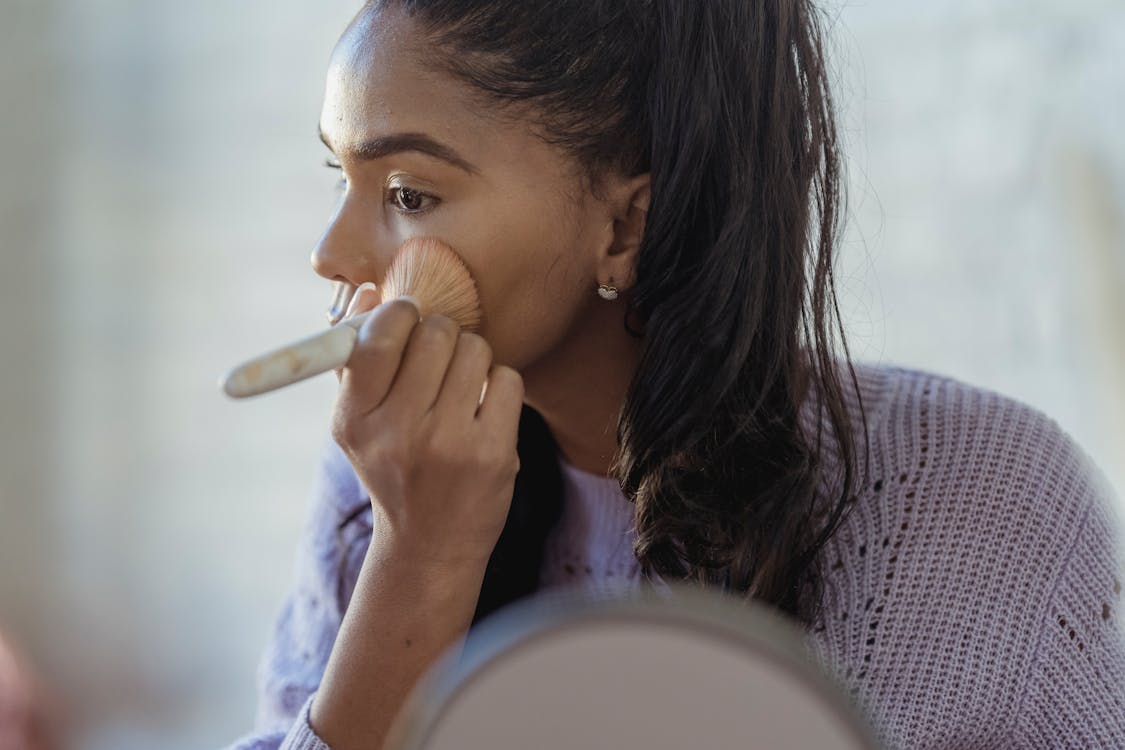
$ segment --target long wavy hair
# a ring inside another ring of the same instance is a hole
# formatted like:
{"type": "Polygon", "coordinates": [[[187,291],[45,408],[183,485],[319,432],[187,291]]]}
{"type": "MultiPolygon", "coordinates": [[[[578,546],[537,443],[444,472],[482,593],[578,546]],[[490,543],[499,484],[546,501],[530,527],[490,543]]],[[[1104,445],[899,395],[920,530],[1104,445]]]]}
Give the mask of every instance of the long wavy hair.
{"type": "MultiPolygon", "coordinates": [[[[370,10],[393,6],[404,10],[439,51],[428,63],[469,85],[497,110],[530,123],[542,138],[573,156],[595,195],[608,169],[629,175],[651,172],[651,202],[623,326],[643,343],[641,360],[618,419],[618,449],[611,470],[635,508],[635,553],[645,577],[696,582],[767,603],[807,625],[817,616],[821,592],[818,554],[844,518],[857,473],[856,448],[833,350],[832,312],[857,399],[859,388],[840,322],[832,272],[841,201],[840,160],[818,10],[807,0],[378,0],[370,10]],[[816,504],[823,466],[820,418],[814,442],[799,425],[800,403],[815,390],[818,417],[827,409],[844,477],[826,510],[816,504]]],[[[561,478],[553,439],[541,417],[525,405],[518,438],[521,466],[507,523],[490,560],[474,620],[535,590],[544,542],[561,511],[561,478]]],[[[868,422],[860,400],[866,448],[868,422]]]]}

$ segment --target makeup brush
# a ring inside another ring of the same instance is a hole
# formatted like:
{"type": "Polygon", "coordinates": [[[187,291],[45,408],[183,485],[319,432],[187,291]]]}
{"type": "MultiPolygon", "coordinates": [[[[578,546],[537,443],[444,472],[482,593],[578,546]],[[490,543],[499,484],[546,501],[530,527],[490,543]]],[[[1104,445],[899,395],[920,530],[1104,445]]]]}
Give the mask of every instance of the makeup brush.
{"type": "MultiPolygon", "coordinates": [[[[477,331],[481,315],[476,284],[462,259],[450,246],[433,237],[408,239],[397,252],[389,267],[384,281],[382,299],[386,302],[405,295],[413,297],[421,305],[421,315],[442,314],[454,320],[462,330],[477,331]]],[[[271,391],[345,365],[350,357],[361,326],[375,311],[371,310],[344,320],[328,329],[257,357],[231,370],[219,381],[223,390],[231,398],[243,398],[271,391]]]]}

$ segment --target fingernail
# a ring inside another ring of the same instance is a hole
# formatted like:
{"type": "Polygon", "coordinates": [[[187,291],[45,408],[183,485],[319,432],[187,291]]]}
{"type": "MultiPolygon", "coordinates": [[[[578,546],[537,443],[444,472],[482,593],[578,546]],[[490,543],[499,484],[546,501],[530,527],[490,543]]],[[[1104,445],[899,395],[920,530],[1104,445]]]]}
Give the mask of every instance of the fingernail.
{"type": "Polygon", "coordinates": [[[360,312],[364,312],[375,307],[378,300],[378,291],[376,285],[371,282],[363,282],[356,290],[353,296],[348,312],[345,317],[349,317],[360,312]]]}
{"type": "Polygon", "coordinates": [[[402,295],[398,298],[411,302],[415,306],[418,312],[420,318],[422,314],[422,307],[420,301],[416,297],[409,295],[402,295]]]}
{"type": "Polygon", "coordinates": [[[354,288],[349,282],[337,280],[333,282],[333,296],[329,307],[325,314],[330,324],[334,325],[344,318],[350,306],[354,293],[354,288]]]}

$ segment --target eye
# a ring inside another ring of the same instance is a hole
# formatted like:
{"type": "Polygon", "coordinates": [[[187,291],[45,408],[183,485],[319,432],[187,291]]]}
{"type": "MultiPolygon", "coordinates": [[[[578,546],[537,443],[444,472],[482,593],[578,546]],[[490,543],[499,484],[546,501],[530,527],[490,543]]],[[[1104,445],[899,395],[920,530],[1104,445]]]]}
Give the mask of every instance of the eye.
{"type": "Polygon", "coordinates": [[[396,209],[405,214],[420,214],[430,210],[436,199],[432,196],[405,186],[394,186],[389,189],[389,199],[396,209]],[[427,201],[431,204],[426,206],[427,201]]]}
{"type": "Polygon", "coordinates": [[[347,180],[342,171],[342,165],[332,158],[327,158],[324,163],[324,166],[337,171],[340,172],[340,177],[336,186],[337,190],[344,190],[347,185],[347,180]]]}

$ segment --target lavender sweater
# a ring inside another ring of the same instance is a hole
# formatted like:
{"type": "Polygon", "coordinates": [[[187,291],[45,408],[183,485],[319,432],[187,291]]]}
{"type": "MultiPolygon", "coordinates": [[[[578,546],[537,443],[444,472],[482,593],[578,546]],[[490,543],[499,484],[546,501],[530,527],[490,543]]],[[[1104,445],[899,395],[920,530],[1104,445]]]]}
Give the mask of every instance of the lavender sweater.
{"type": "MultiPolygon", "coordinates": [[[[871,472],[861,475],[848,517],[822,553],[826,578],[824,615],[806,634],[812,654],[847,690],[886,747],[918,749],[1125,748],[1125,632],[1121,627],[1122,529],[1108,482],[1071,438],[1051,419],[1018,401],[934,373],[860,362],[856,365],[870,429],[871,472]]],[[[308,724],[308,708],[320,681],[371,535],[353,524],[342,539],[335,530],[342,513],[367,496],[340,450],[328,441],[298,554],[295,586],[280,611],[259,669],[259,703],[254,732],[230,746],[232,750],[330,750],[308,724]]],[[[564,514],[546,542],[540,585],[620,590],[638,584],[638,566],[631,553],[632,510],[612,479],[587,474],[563,462],[564,514]]],[[[849,410],[859,425],[859,405],[845,379],[849,410]]],[[[815,428],[812,401],[802,413],[802,424],[815,428]]],[[[827,470],[824,489],[829,498],[839,475],[827,470]]],[[[838,457],[831,441],[825,459],[830,467],[838,457]]]]}

